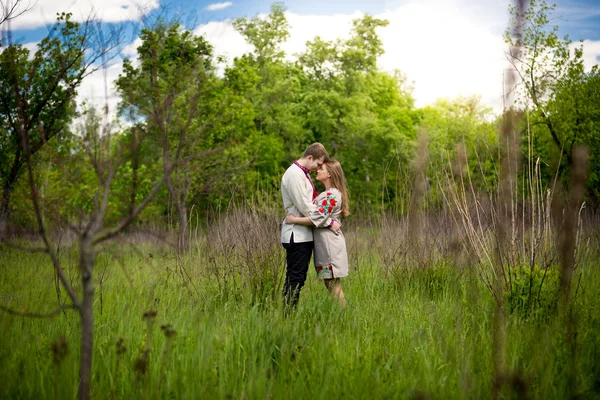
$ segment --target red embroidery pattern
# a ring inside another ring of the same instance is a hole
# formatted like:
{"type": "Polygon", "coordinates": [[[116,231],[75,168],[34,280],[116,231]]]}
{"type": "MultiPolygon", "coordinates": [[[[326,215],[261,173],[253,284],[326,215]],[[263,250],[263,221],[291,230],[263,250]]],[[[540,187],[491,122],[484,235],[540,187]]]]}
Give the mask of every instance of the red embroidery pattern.
{"type": "Polygon", "coordinates": [[[317,273],[317,277],[320,279],[332,279],[333,277],[333,266],[331,265],[326,265],[324,266],[316,266],[317,273]]]}
{"type": "Polygon", "coordinates": [[[301,165],[296,161],[294,161],[293,164],[297,165],[305,174],[311,185],[313,190],[312,199],[314,200],[318,196],[318,192],[317,192],[310,176],[310,171],[306,168],[301,165]]]}
{"type": "Polygon", "coordinates": [[[326,192],[326,198],[322,200],[318,206],[320,206],[318,210],[321,213],[326,216],[330,214],[335,206],[337,205],[337,201],[335,196],[336,195],[331,192],[327,191],[329,192],[326,192]]]}

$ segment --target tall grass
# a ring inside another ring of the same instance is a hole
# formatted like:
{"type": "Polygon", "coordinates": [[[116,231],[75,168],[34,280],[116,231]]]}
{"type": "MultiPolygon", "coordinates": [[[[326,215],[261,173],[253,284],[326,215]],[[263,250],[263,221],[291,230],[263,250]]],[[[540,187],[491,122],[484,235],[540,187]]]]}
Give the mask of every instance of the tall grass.
{"type": "MultiPolygon", "coordinates": [[[[492,394],[492,319],[495,302],[474,268],[455,268],[451,261],[454,230],[449,222],[424,241],[436,254],[428,265],[404,265],[400,257],[394,265],[406,272],[393,275],[380,253],[382,246],[402,230],[406,222],[383,219],[386,225],[364,225],[352,220],[345,225],[352,272],[343,282],[349,308],[342,312],[311,272],[296,313],[286,316],[282,309],[280,295],[284,250],[279,246],[275,219],[249,207],[226,215],[194,233],[193,251],[178,258],[162,244],[111,243],[97,258],[97,273],[104,277],[95,302],[95,351],[92,386],[94,398],[489,398],[492,394]],[[246,229],[237,232],[227,228],[240,223],[246,229]],[[175,272],[184,264],[187,276],[175,272]]],[[[74,398],[77,392],[80,320],[68,311],[53,319],[29,319],[0,312],[0,350],[1,398],[74,398]]],[[[569,391],[566,371],[569,351],[555,319],[507,313],[507,362],[532,398],[563,398],[569,391]]],[[[42,311],[56,308],[57,296],[51,266],[42,254],[28,254],[5,248],[0,254],[0,299],[13,309],[42,311]]],[[[577,332],[576,393],[587,398],[598,394],[600,310],[596,302],[600,287],[595,258],[590,256],[579,264],[583,289],[578,291],[574,304],[580,317],[577,332]]],[[[76,248],[65,248],[61,253],[69,276],[77,283],[78,268],[67,259],[77,260],[76,248]]],[[[595,237],[583,231],[584,250],[598,249],[595,237]]],[[[423,217],[423,231],[432,230],[440,218],[423,217]]],[[[418,257],[408,246],[402,250],[409,260],[418,257]]]]}

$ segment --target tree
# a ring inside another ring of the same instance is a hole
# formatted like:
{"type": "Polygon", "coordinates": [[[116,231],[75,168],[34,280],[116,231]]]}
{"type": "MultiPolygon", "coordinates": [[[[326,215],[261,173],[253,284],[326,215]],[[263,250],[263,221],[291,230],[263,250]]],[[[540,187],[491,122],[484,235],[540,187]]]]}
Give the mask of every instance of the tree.
{"type": "MultiPolygon", "coordinates": [[[[270,15],[263,19],[259,17],[237,19],[234,23],[234,27],[253,47],[253,52],[235,60],[232,67],[228,68],[225,74],[228,82],[239,90],[239,94],[247,98],[254,107],[255,143],[259,157],[254,158],[254,165],[266,179],[277,177],[289,163],[305,146],[310,139],[308,132],[302,128],[302,122],[298,108],[298,101],[302,97],[299,72],[292,64],[284,59],[285,54],[280,45],[289,37],[289,25],[285,17],[285,7],[281,2],[272,3],[270,15]]],[[[278,185],[277,179],[270,183],[278,185]]]]}
{"type": "Polygon", "coordinates": [[[566,37],[563,41],[557,36],[558,27],[554,26],[549,32],[546,26],[549,22],[549,15],[554,7],[547,5],[545,1],[532,0],[527,8],[520,10],[515,6],[509,6],[509,11],[512,17],[510,26],[505,33],[505,42],[510,46],[519,50],[519,54],[513,54],[507,58],[520,76],[525,107],[530,103],[539,110],[542,121],[548,128],[557,147],[562,148],[563,142],[552,121],[547,107],[555,86],[567,73],[570,68],[577,68],[581,61],[581,53],[576,53],[574,59],[570,58],[569,44],[572,42],[566,37]],[[525,22],[522,36],[518,39],[511,37],[511,29],[520,18],[525,22]]]}
{"type": "MultiPolygon", "coordinates": [[[[82,192],[77,198],[83,201],[68,205],[77,211],[78,224],[71,223],[70,228],[75,234],[79,255],[78,268],[81,280],[81,293],[66,276],[57,250],[59,241],[53,231],[48,228],[53,218],[53,205],[40,188],[36,178],[35,165],[29,146],[28,132],[23,129],[22,152],[28,181],[30,206],[34,212],[38,234],[43,244],[42,248],[15,246],[25,252],[45,252],[51,260],[60,286],[64,288],[68,296],[67,300],[62,301],[58,287],[59,307],[54,311],[47,314],[16,311],[2,307],[4,311],[17,315],[35,317],[51,317],[66,309],[75,309],[81,318],[81,346],[79,388],[79,399],[89,399],[91,395],[91,386],[94,340],[94,316],[93,307],[95,296],[94,269],[99,248],[104,242],[117,236],[133,223],[156,196],[166,181],[166,175],[172,172],[173,164],[169,158],[164,162],[171,167],[158,172],[149,184],[142,185],[134,180],[121,179],[120,187],[128,183],[128,196],[115,195],[112,190],[119,175],[131,159],[138,157],[148,138],[143,136],[133,141],[124,140],[113,133],[107,120],[108,114],[106,106],[104,114],[88,109],[76,135],[72,135],[69,149],[52,163],[52,168],[60,169],[61,179],[68,183],[62,192],[62,196],[75,190],[82,192]],[[121,217],[114,219],[115,210],[126,209],[125,213],[115,213],[121,217]]],[[[63,199],[67,204],[74,199],[63,199]]]]}
{"type": "Polygon", "coordinates": [[[429,155],[431,167],[437,170],[445,165],[456,156],[457,148],[463,147],[467,157],[466,161],[470,169],[472,182],[477,189],[489,192],[496,187],[497,175],[497,166],[495,160],[498,150],[497,126],[492,119],[492,109],[483,105],[479,96],[465,97],[460,96],[454,100],[438,99],[434,104],[427,106],[420,110],[421,118],[419,124],[420,128],[426,133],[429,143],[429,155]]]}
{"type": "Polygon", "coordinates": [[[194,172],[194,161],[223,150],[231,138],[234,130],[220,129],[222,122],[217,116],[223,115],[231,99],[223,91],[223,85],[214,72],[212,47],[202,36],[196,36],[190,31],[182,31],[177,23],[166,23],[159,19],[155,26],[141,30],[142,44],[137,48],[140,64],[136,68],[129,59],[124,61],[124,70],[115,83],[122,97],[121,109],[123,113],[136,123],[136,130],[153,139],[157,149],[162,151],[161,157],[165,171],[173,169],[173,175],[165,173],[167,189],[178,213],[178,249],[187,249],[188,203],[192,176],[194,172]]]}
{"type": "Polygon", "coordinates": [[[367,16],[354,21],[349,40],[325,41],[318,37],[307,43],[307,50],[298,57],[298,67],[303,72],[302,83],[301,111],[305,129],[310,131],[314,140],[324,143],[333,157],[338,157],[343,164],[351,193],[355,202],[369,208],[385,198],[387,204],[393,204],[400,195],[397,183],[412,156],[416,134],[415,128],[417,116],[413,109],[413,100],[404,76],[397,70],[393,75],[380,71],[377,66],[377,59],[383,52],[383,45],[376,32],[378,28],[387,26],[388,21],[367,16]]]}
{"type": "Polygon", "coordinates": [[[70,228],[76,235],[79,256],[78,267],[81,280],[80,293],[65,274],[58,250],[60,241],[49,227],[54,218],[53,207],[38,184],[29,136],[30,131],[21,128],[22,139],[18,143],[27,177],[30,206],[33,210],[38,234],[43,247],[15,246],[25,252],[44,252],[50,257],[57,279],[57,290],[59,306],[55,311],[45,314],[16,311],[2,306],[3,310],[15,315],[34,317],[51,317],[67,309],[76,309],[81,319],[81,346],[79,388],[79,399],[89,399],[91,395],[91,385],[94,336],[94,320],[93,305],[95,297],[94,270],[98,248],[104,242],[120,234],[137,218],[159,191],[172,169],[165,169],[163,174],[155,176],[150,188],[142,198],[138,200],[138,185],[132,182],[129,187],[130,195],[126,197],[135,201],[123,216],[113,223],[107,216],[113,207],[119,207],[119,200],[115,201],[112,189],[115,178],[128,159],[140,152],[144,138],[133,142],[114,140],[108,121],[108,106],[102,115],[90,109],[85,113],[86,117],[77,134],[70,137],[69,149],[51,163],[54,168],[60,168],[61,177],[73,187],[63,190],[62,195],[75,188],[84,194],[79,197],[88,200],[71,206],[77,209],[78,224],[70,223],[70,228]],[[58,285],[65,289],[69,299],[62,301],[58,285]]]}
{"type": "Polygon", "coordinates": [[[352,72],[370,72],[377,70],[377,58],[384,53],[383,44],[376,32],[376,28],[385,27],[389,24],[389,21],[375,18],[368,14],[362,18],[354,20],[351,38],[345,42],[343,51],[341,57],[342,70],[348,74],[352,72]]]}
{"type": "Polygon", "coordinates": [[[250,19],[244,18],[240,18],[234,21],[233,25],[235,29],[243,35],[247,42],[253,46],[256,56],[256,60],[261,68],[261,72],[266,75],[269,71],[266,66],[274,62],[282,61],[285,55],[280,46],[284,42],[289,38],[289,24],[285,16],[285,7],[283,3],[279,2],[272,3],[270,14],[264,20],[258,17],[254,17],[250,19]]]}
{"type": "MultiPolygon", "coordinates": [[[[588,150],[589,173],[587,175],[587,198],[597,204],[600,199],[600,177],[599,173],[600,163],[600,71],[596,64],[588,74],[581,71],[570,73],[567,77],[557,84],[551,100],[548,104],[548,108],[552,111],[552,120],[557,131],[561,133],[564,143],[565,152],[571,153],[579,146],[586,146],[588,150]]],[[[538,147],[539,153],[549,148],[554,150],[549,153],[547,158],[554,159],[559,159],[558,148],[546,145],[538,147]]],[[[569,168],[563,176],[565,182],[570,181],[572,164],[569,164],[569,168]]],[[[570,163],[574,162],[571,156],[570,163]]]]}
{"type": "MultiPolygon", "coordinates": [[[[528,114],[530,130],[534,135],[535,156],[542,156],[545,162],[559,170],[565,182],[568,182],[569,171],[573,163],[572,153],[577,146],[584,144],[592,147],[591,154],[598,154],[597,145],[599,137],[597,128],[598,124],[598,103],[591,100],[594,96],[598,72],[597,66],[589,73],[585,72],[583,61],[583,43],[573,48],[568,36],[562,39],[558,38],[558,26],[548,27],[554,6],[547,5],[544,0],[532,0],[528,8],[522,11],[510,6],[512,28],[520,17],[524,20],[523,36],[518,39],[511,36],[509,27],[505,34],[506,43],[518,49],[518,54],[511,55],[509,59],[520,77],[521,93],[523,97],[521,104],[523,108],[532,112],[528,114]]],[[[592,199],[597,200],[598,187],[588,193],[592,199]]],[[[591,169],[595,168],[597,156],[592,156],[591,169]]],[[[598,181],[592,173],[589,183],[598,181]]],[[[546,176],[553,176],[555,171],[547,171],[546,176]]]]}
{"type": "Polygon", "coordinates": [[[0,167],[0,180],[2,187],[2,194],[0,206],[0,241],[1,243],[10,211],[10,201],[12,192],[25,164],[22,139],[27,137],[30,156],[34,155],[53,138],[62,134],[67,134],[68,124],[75,112],[74,100],[79,86],[85,77],[100,67],[97,61],[107,62],[113,49],[118,45],[120,32],[116,31],[105,33],[91,19],[81,24],[71,21],[71,14],[62,13],[58,17],[57,22],[50,30],[49,35],[38,44],[38,49],[31,59],[29,50],[18,44],[10,44],[0,55],[0,157],[3,161],[0,167]]]}
{"type": "Polygon", "coordinates": [[[91,398],[91,385],[94,333],[94,322],[93,305],[95,297],[94,270],[98,248],[102,243],[118,235],[138,217],[156,195],[173,169],[169,159],[164,163],[170,166],[155,178],[148,193],[141,201],[136,201],[138,186],[132,182],[128,198],[134,199],[126,214],[115,223],[107,223],[106,217],[113,203],[111,188],[119,170],[132,155],[139,152],[143,138],[127,147],[123,146],[126,142],[120,142],[115,147],[106,112],[100,117],[96,112],[90,112],[84,126],[75,140],[75,148],[68,155],[76,160],[66,163],[74,167],[62,171],[73,184],[84,183],[93,185],[89,190],[92,197],[90,206],[78,210],[82,219],[79,226],[70,226],[77,235],[79,251],[79,270],[81,278],[81,292],[80,296],[65,275],[53,236],[48,230],[48,214],[34,178],[34,171],[28,144],[27,131],[23,130],[23,150],[30,191],[30,196],[37,222],[38,231],[44,245],[43,249],[32,249],[43,251],[49,255],[61,285],[67,292],[71,303],[60,304],[58,310],[48,315],[54,315],[63,309],[70,308],[77,310],[82,322],[80,379],[79,386],[79,399],[87,399],[91,398]],[[90,182],[90,175],[95,178],[90,182]],[[82,173],[83,168],[88,173],[82,173]]]}

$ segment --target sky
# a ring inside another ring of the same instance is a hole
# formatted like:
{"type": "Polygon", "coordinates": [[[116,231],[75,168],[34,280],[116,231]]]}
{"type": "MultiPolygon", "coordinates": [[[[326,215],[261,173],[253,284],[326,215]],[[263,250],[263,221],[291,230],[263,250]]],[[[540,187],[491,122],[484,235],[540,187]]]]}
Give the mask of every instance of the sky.
{"type": "MultiPolygon", "coordinates": [[[[416,106],[421,107],[434,102],[440,98],[477,95],[498,114],[502,108],[502,90],[503,74],[508,65],[505,54],[506,48],[502,36],[508,22],[508,0],[288,0],[286,15],[291,26],[290,37],[283,47],[290,59],[303,50],[306,42],[318,36],[326,40],[349,37],[352,20],[369,13],[375,17],[389,20],[389,26],[377,30],[383,41],[385,53],[378,61],[380,69],[391,72],[397,69],[404,73],[412,84],[416,106]]],[[[129,34],[121,56],[135,58],[135,49],[140,42],[131,26],[139,26],[143,20],[166,10],[172,16],[177,15],[186,28],[205,36],[213,45],[216,53],[227,57],[229,62],[252,49],[231,26],[235,18],[268,14],[272,0],[191,1],[187,0],[22,0],[25,4],[29,1],[32,9],[11,22],[14,41],[35,50],[36,43],[44,37],[57,12],[69,11],[77,21],[83,19],[93,11],[97,18],[112,25],[126,24],[129,34]]],[[[559,26],[560,37],[568,34],[573,42],[584,41],[584,61],[587,69],[600,62],[600,0],[558,0],[550,24],[559,26]]],[[[79,91],[79,101],[85,100],[98,105],[105,104],[105,75],[100,71],[85,79],[79,91]]],[[[109,107],[114,110],[119,99],[111,82],[121,73],[122,61],[116,57],[105,71],[108,83],[109,107]]]]}

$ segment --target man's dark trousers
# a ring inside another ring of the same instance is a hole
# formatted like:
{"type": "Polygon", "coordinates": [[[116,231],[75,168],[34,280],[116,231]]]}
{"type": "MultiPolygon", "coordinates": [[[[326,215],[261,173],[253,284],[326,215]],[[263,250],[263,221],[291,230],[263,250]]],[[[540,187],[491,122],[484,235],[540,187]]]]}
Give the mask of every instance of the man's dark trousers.
{"type": "Polygon", "coordinates": [[[287,305],[296,306],[298,302],[300,291],[304,285],[307,275],[309,263],[311,258],[314,246],[313,241],[308,242],[294,243],[293,233],[290,239],[290,243],[281,243],[286,251],[286,261],[287,265],[286,272],[286,277],[283,290],[284,300],[287,305]]]}

